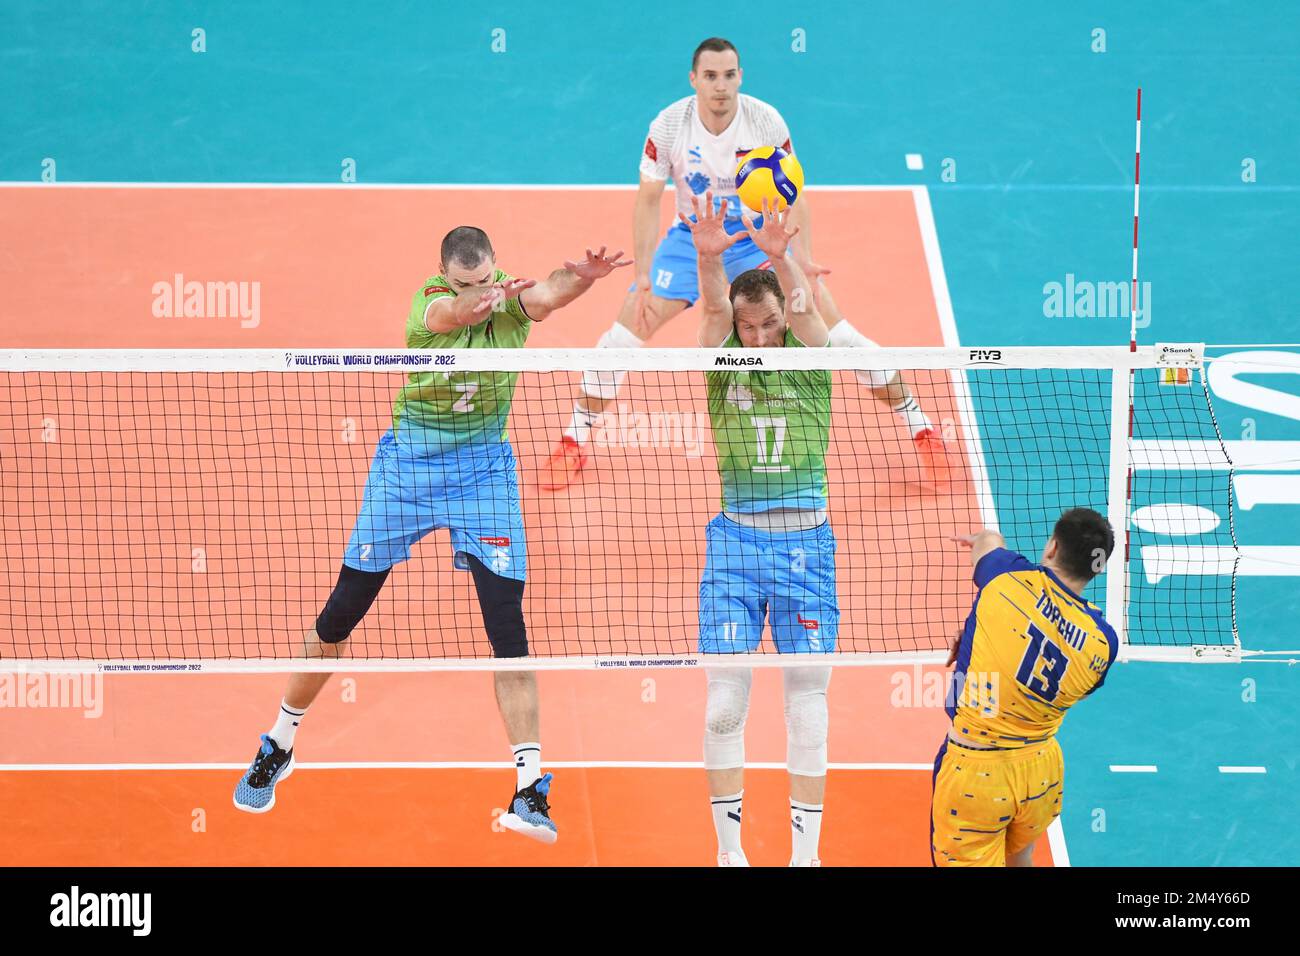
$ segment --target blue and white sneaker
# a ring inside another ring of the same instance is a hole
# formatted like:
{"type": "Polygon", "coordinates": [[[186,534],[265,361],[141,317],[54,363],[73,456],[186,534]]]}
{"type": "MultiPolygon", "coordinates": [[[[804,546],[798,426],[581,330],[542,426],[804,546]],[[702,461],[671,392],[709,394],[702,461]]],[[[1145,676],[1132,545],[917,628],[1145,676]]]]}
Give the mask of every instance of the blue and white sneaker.
{"type": "Polygon", "coordinates": [[[293,751],[283,751],[269,735],[264,734],[260,737],[262,744],[252,763],[239,782],[234,793],[234,804],[237,809],[252,813],[265,813],[275,806],[275,785],[292,775],[294,767],[293,751]]]}
{"type": "Polygon", "coordinates": [[[547,814],[550,808],[547,799],[553,777],[549,772],[527,787],[514,794],[509,810],[499,818],[502,827],[547,844],[554,844],[558,837],[557,827],[547,814]]]}

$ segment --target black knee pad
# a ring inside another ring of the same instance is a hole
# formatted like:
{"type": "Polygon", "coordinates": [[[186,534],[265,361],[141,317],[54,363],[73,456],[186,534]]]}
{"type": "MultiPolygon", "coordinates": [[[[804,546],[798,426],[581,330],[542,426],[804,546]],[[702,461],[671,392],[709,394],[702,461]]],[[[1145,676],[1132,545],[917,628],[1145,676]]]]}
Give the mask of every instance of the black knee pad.
{"type": "Polygon", "coordinates": [[[495,656],[499,658],[514,658],[528,656],[528,646],[522,608],[524,582],[495,574],[473,555],[466,555],[475,582],[486,631],[495,656]]]}
{"type": "Polygon", "coordinates": [[[371,607],[392,569],[375,572],[358,570],[342,564],[336,585],[316,622],[316,633],[323,643],[335,644],[346,640],[371,607]]]}

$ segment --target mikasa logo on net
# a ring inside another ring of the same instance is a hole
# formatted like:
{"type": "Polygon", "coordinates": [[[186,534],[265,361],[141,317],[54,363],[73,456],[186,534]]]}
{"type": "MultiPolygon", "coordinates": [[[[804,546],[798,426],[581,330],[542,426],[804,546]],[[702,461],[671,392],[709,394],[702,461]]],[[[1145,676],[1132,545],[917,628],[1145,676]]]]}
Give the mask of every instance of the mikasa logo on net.
{"type": "Polygon", "coordinates": [[[715,358],[715,366],[727,366],[731,367],[742,366],[763,366],[763,361],[760,357],[754,356],[745,357],[731,356],[719,356],[715,358]]]}

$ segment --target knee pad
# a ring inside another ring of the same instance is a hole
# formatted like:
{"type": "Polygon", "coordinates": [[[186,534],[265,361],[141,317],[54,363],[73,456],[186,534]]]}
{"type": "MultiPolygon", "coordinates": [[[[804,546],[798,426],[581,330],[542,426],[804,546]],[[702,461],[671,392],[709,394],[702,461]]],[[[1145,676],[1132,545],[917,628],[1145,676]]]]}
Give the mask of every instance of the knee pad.
{"type": "Polygon", "coordinates": [[[524,582],[495,574],[473,555],[466,555],[475,583],[486,633],[496,658],[515,658],[528,656],[526,630],[522,610],[524,582]]]}
{"type": "MultiPolygon", "coordinates": [[[[867,338],[846,320],[842,321],[829,331],[828,346],[837,347],[878,348],[878,343],[867,338]]],[[[863,370],[856,371],[856,376],[861,384],[872,389],[886,388],[898,375],[898,370],[880,369],[863,370]]]]}
{"type": "MultiPolygon", "coordinates": [[[[622,371],[588,371],[583,373],[581,385],[584,394],[595,399],[610,400],[615,398],[626,373],[622,371]]],[[[612,327],[601,336],[597,343],[597,348],[637,348],[643,344],[642,340],[620,323],[615,322],[612,327]]]]}
{"type": "Polygon", "coordinates": [[[315,625],[317,636],[323,643],[336,644],[347,639],[369,610],[392,569],[375,572],[358,570],[343,564],[334,588],[315,625]]]}
{"type": "Polygon", "coordinates": [[[794,667],[784,671],[785,711],[787,730],[787,768],[789,773],[804,776],[824,776],[827,771],[828,706],[827,689],[831,673],[830,667],[794,667]]]}
{"type": "Polygon", "coordinates": [[[709,669],[706,702],[706,728],[704,748],[705,769],[716,770],[744,767],[744,732],[747,716],[752,672],[748,669],[709,669]]]}

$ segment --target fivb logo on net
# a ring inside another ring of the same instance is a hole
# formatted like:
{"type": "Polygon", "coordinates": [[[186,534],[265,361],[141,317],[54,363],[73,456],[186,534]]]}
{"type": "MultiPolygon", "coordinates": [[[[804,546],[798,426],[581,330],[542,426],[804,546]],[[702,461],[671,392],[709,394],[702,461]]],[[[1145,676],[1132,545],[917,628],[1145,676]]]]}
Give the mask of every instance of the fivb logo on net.
{"type": "Polygon", "coordinates": [[[151,312],[155,318],[186,319],[238,319],[242,328],[257,328],[260,324],[260,310],[261,290],[259,281],[205,281],[189,280],[181,273],[175,273],[171,280],[156,281],[151,288],[153,299],[151,312]]]}
{"type": "Polygon", "coordinates": [[[98,672],[52,672],[29,670],[26,664],[19,662],[15,671],[0,672],[0,710],[17,709],[56,709],[81,710],[84,719],[97,719],[103,715],[103,674],[98,672]]]}

